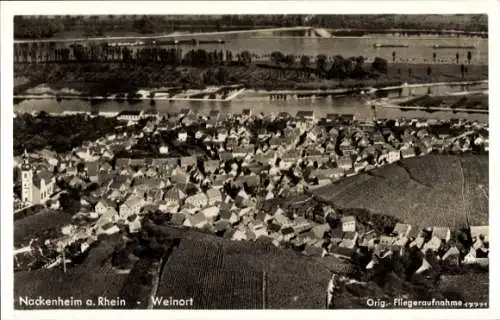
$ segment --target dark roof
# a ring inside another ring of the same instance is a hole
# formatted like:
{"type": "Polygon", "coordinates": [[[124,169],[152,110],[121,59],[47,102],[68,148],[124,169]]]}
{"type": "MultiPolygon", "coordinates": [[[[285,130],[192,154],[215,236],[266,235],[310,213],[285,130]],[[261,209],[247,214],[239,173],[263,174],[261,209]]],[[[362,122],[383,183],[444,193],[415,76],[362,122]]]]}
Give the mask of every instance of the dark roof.
{"type": "MultiPolygon", "coordinates": [[[[228,210],[224,210],[220,210],[220,219],[224,219],[227,220],[231,218],[232,214],[232,212],[228,210]]],[[[222,207],[220,208],[222,209],[222,207]]]]}
{"type": "Polygon", "coordinates": [[[354,115],[352,114],[342,114],[341,117],[342,120],[345,121],[352,121],[354,119],[354,115]]]}
{"type": "Polygon", "coordinates": [[[340,115],[335,113],[328,113],[325,118],[328,119],[335,119],[340,117],[340,115]]]}
{"type": "Polygon", "coordinates": [[[115,166],[118,167],[127,167],[129,165],[130,161],[130,159],[128,158],[118,158],[117,160],[116,158],[115,166]]]}
{"type": "Polygon", "coordinates": [[[185,219],[185,215],[182,213],[173,213],[171,217],[171,222],[174,224],[178,225],[182,225],[185,219]]]}
{"type": "Polygon", "coordinates": [[[305,110],[301,110],[296,113],[296,117],[312,117],[314,115],[313,111],[305,110]]]}
{"type": "Polygon", "coordinates": [[[353,249],[352,249],[344,247],[337,246],[339,247],[333,247],[331,251],[336,254],[348,257],[352,257],[357,252],[353,249]]]}
{"type": "Polygon", "coordinates": [[[118,115],[118,117],[121,116],[128,116],[130,115],[135,116],[139,116],[141,111],[133,110],[123,110],[125,111],[121,111],[118,115]]]}
{"type": "Polygon", "coordinates": [[[89,176],[97,176],[97,174],[99,170],[99,164],[97,161],[93,161],[86,164],[88,177],[89,176]]]}
{"type": "Polygon", "coordinates": [[[281,231],[283,235],[286,235],[294,233],[294,231],[292,227],[285,227],[287,228],[283,228],[281,231]]]}
{"type": "Polygon", "coordinates": [[[281,228],[282,227],[278,224],[274,223],[269,223],[268,226],[268,230],[272,232],[278,232],[281,228]]]}
{"type": "Polygon", "coordinates": [[[43,179],[44,181],[44,183],[47,184],[49,183],[53,176],[50,172],[46,171],[42,171],[34,175],[33,180],[33,184],[38,188],[40,188],[41,182],[43,179]]]}

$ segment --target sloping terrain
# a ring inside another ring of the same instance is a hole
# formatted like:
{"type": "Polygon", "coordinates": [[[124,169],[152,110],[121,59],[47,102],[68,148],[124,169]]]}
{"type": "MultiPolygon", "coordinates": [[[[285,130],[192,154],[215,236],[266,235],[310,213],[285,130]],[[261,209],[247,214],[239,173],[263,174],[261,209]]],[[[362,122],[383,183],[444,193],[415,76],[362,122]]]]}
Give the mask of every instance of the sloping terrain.
{"type": "Polygon", "coordinates": [[[488,224],[488,156],[470,155],[459,156],[437,155],[430,155],[423,157],[405,159],[397,163],[378,168],[370,172],[344,179],[332,185],[316,189],[313,193],[321,198],[331,202],[342,208],[362,208],[375,212],[391,215],[417,228],[437,226],[459,227],[465,225],[468,215],[471,223],[477,225],[488,224]]]}

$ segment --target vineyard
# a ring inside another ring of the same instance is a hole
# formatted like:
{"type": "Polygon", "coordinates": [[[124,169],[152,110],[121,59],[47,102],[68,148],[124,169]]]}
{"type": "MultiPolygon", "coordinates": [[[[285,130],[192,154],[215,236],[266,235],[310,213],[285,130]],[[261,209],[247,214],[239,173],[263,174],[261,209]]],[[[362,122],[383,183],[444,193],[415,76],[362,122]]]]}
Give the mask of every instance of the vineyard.
{"type": "Polygon", "coordinates": [[[187,298],[193,297],[194,301],[193,309],[257,309],[268,308],[272,309],[291,308],[324,308],[325,287],[330,275],[328,269],[315,258],[306,257],[289,250],[280,250],[272,246],[260,242],[232,241],[228,240],[193,232],[186,232],[179,245],[170,256],[163,270],[157,296],[187,298]]]}
{"type": "Polygon", "coordinates": [[[470,215],[471,222],[477,224],[488,224],[488,158],[484,156],[440,156],[434,155],[421,158],[407,159],[395,164],[389,165],[351,178],[347,178],[331,186],[319,188],[315,193],[342,208],[362,208],[375,212],[391,215],[401,220],[411,224],[416,228],[439,226],[459,227],[464,225],[466,218],[464,208],[466,207],[470,215]],[[462,186],[463,181],[465,188],[462,197],[462,186]],[[464,179],[462,179],[461,167],[464,172],[464,179]]]}
{"type": "Polygon", "coordinates": [[[464,186],[466,198],[466,209],[471,221],[470,220],[471,225],[488,225],[489,217],[488,200],[489,202],[489,185],[488,181],[489,177],[489,171],[487,157],[468,157],[461,159],[461,164],[464,172],[465,182],[464,186]]]}
{"type": "MultiPolygon", "coordinates": [[[[72,269],[68,269],[67,273],[63,273],[62,266],[51,269],[42,269],[26,272],[18,272],[14,274],[14,296],[19,297],[27,295],[34,298],[40,296],[47,299],[55,299],[60,297],[69,299],[71,296],[75,299],[92,299],[96,302],[98,297],[106,297],[113,299],[120,296],[120,291],[124,284],[127,276],[126,274],[119,274],[114,271],[109,262],[97,268],[90,270],[83,266],[72,269]]],[[[29,307],[18,305],[19,299],[14,299],[15,303],[14,308],[20,309],[29,307]]],[[[81,309],[90,308],[84,305],[79,307],[73,306],[67,308],[81,309]]],[[[48,310],[52,307],[46,307],[48,310]]]]}
{"type": "Polygon", "coordinates": [[[169,258],[163,271],[157,295],[165,297],[173,296],[187,299],[192,297],[194,301],[193,307],[197,309],[211,309],[260,308],[262,304],[261,299],[261,273],[255,270],[249,270],[243,262],[236,259],[228,261],[223,260],[222,245],[216,241],[206,241],[183,239],[169,258]]]}

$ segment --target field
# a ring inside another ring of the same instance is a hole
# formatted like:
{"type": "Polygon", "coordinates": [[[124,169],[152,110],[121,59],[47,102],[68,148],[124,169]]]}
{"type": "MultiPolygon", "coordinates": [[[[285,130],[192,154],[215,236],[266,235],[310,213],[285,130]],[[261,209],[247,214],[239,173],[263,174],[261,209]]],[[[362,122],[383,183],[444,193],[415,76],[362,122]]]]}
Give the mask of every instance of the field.
{"type": "Polygon", "coordinates": [[[403,160],[400,164],[394,164],[379,168],[371,172],[344,179],[333,185],[321,188],[313,191],[319,196],[342,208],[364,208],[376,213],[382,213],[391,215],[405,222],[412,224],[414,228],[438,226],[461,227],[466,221],[466,207],[473,224],[488,224],[488,157],[468,155],[461,157],[432,155],[428,156],[403,160]],[[462,182],[465,182],[464,196],[462,197],[462,182]],[[462,168],[464,173],[462,181],[462,168]]]}
{"type": "Polygon", "coordinates": [[[489,302],[489,273],[471,273],[469,274],[465,274],[449,276],[443,276],[441,280],[439,290],[450,299],[455,299],[459,298],[465,302],[489,302]],[[467,290],[463,290],[463,288],[467,288],[467,290]]]}
{"type": "Polygon", "coordinates": [[[466,209],[471,221],[470,221],[472,225],[479,225],[488,224],[489,218],[488,202],[489,200],[489,186],[488,182],[489,172],[488,162],[486,157],[472,157],[468,158],[464,158],[461,162],[465,178],[465,183],[464,185],[466,197],[466,209]]]}
{"type": "Polygon", "coordinates": [[[58,233],[60,228],[65,225],[71,223],[72,216],[64,212],[51,210],[44,210],[43,212],[23,218],[14,222],[14,245],[17,246],[26,245],[33,236],[36,235],[41,238],[47,233],[52,231],[58,233]]]}
{"type": "MultiPolygon", "coordinates": [[[[50,269],[43,269],[27,272],[18,272],[14,274],[14,308],[21,309],[34,309],[19,305],[19,297],[25,297],[36,298],[40,296],[53,299],[58,297],[80,299],[92,299],[97,303],[97,297],[105,297],[112,299],[119,297],[119,293],[125,282],[127,275],[123,274],[117,274],[112,268],[109,257],[114,249],[114,245],[118,239],[115,237],[110,237],[102,242],[91,250],[89,257],[83,264],[68,269],[67,273],[64,273],[61,266],[50,269]]],[[[67,307],[79,309],[93,308],[85,305],[79,306],[67,307]]],[[[47,309],[54,309],[54,307],[47,307],[47,309]]]]}
{"type": "Polygon", "coordinates": [[[238,242],[217,238],[200,234],[199,238],[195,240],[196,234],[188,234],[188,238],[184,238],[169,258],[164,268],[157,296],[194,297],[194,308],[211,309],[260,309],[264,307],[263,299],[266,299],[265,307],[271,309],[294,308],[324,308],[325,288],[329,278],[329,272],[317,259],[303,256],[290,251],[281,251],[263,244],[242,241],[238,242]],[[314,272],[304,272],[304,270],[314,270],[314,272]],[[262,292],[265,284],[266,290],[262,292]]]}

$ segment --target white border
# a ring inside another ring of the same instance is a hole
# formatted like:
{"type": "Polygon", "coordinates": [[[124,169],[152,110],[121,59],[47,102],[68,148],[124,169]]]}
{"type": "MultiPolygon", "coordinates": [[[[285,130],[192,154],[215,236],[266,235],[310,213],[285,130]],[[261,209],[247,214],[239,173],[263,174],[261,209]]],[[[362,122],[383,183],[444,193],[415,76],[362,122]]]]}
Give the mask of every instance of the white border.
{"type": "MultiPolygon", "coordinates": [[[[385,311],[381,310],[291,311],[115,311],[13,311],[13,267],[12,251],[13,245],[12,200],[12,100],[13,74],[12,61],[13,15],[20,14],[163,14],[241,14],[271,13],[278,14],[329,13],[333,14],[408,13],[438,13],[442,14],[465,13],[489,13],[489,26],[490,88],[490,122],[495,123],[500,111],[496,107],[499,101],[497,91],[500,87],[500,81],[496,75],[500,74],[500,64],[493,58],[500,56],[499,40],[500,28],[499,22],[500,14],[500,3],[492,0],[478,1],[244,1],[240,2],[220,1],[199,1],[195,2],[167,1],[100,1],[30,1],[1,1],[1,99],[1,129],[2,165],[1,206],[2,217],[1,228],[1,297],[2,307],[1,319],[80,319],[113,317],[125,319],[132,319],[142,315],[150,319],[163,319],[167,316],[171,319],[256,319],[272,319],[282,316],[288,318],[330,318],[335,317],[343,319],[370,317],[389,319],[427,318],[452,319],[478,319],[483,318],[500,319],[500,308],[493,302],[499,300],[498,251],[500,244],[496,236],[497,226],[500,222],[496,197],[490,196],[490,234],[493,234],[490,264],[490,309],[486,310],[399,310],[385,311]]],[[[499,155],[492,151],[490,155],[490,194],[498,194],[498,172],[495,168],[499,155]]],[[[495,125],[490,125],[490,136],[491,150],[497,150],[498,132],[495,125]]]]}

